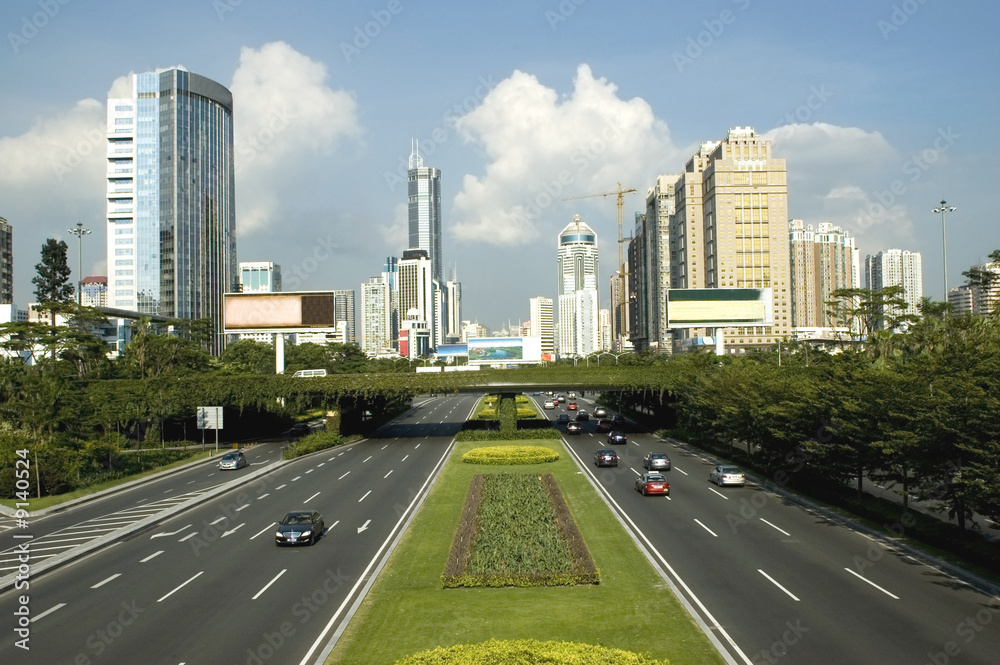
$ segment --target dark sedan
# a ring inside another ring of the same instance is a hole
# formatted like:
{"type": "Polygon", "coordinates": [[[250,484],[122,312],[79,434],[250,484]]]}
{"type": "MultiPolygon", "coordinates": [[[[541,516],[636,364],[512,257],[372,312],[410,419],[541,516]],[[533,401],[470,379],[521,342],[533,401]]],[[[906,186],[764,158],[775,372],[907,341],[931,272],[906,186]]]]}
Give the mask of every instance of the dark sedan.
{"type": "Polygon", "coordinates": [[[582,425],[577,422],[569,422],[567,425],[567,434],[576,434],[578,435],[582,433],[582,425]]]}
{"type": "Polygon", "coordinates": [[[627,443],[627,437],[623,432],[619,431],[613,431],[608,434],[607,441],[608,444],[623,444],[627,443]]]}
{"type": "Polygon", "coordinates": [[[561,424],[569,423],[570,419],[569,414],[565,413],[560,413],[557,418],[557,422],[561,424]]]}
{"type": "Polygon", "coordinates": [[[596,428],[598,432],[609,432],[614,429],[614,425],[610,418],[603,418],[598,421],[596,428]]]}
{"type": "Polygon", "coordinates": [[[595,463],[598,467],[603,466],[611,466],[618,467],[619,457],[614,449],[601,449],[596,452],[594,457],[595,463]]]}
{"type": "Polygon", "coordinates": [[[588,412],[584,410],[578,410],[576,417],[576,421],[585,421],[590,419],[590,416],[588,412]]]}
{"type": "Polygon", "coordinates": [[[288,544],[315,544],[323,534],[325,526],[322,516],[316,511],[294,511],[289,513],[278,523],[275,535],[277,546],[288,544]]]}

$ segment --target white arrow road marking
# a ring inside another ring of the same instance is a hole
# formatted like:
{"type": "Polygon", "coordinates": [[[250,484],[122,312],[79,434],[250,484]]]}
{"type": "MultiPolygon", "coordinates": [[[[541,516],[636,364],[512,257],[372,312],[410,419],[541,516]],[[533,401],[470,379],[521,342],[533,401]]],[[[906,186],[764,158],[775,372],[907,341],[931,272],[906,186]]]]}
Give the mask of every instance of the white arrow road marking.
{"type": "Polygon", "coordinates": [[[357,529],[357,532],[360,533],[365,530],[367,530],[368,527],[371,522],[369,518],[362,526],[357,529]]]}
{"type": "Polygon", "coordinates": [[[173,532],[165,532],[154,534],[150,537],[151,539],[155,538],[160,537],[174,536],[191,527],[192,525],[189,524],[173,532]]]}
{"type": "Polygon", "coordinates": [[[221,537],[225,537],[235,532],[247,523],[241,523],[233,528],[222,533],[221,537]]]}

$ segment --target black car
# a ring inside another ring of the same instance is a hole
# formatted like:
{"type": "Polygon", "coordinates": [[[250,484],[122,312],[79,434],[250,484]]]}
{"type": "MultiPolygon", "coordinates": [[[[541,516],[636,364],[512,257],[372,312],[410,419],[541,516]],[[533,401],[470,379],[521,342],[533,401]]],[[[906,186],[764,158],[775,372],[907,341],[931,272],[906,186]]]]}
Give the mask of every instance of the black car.
{"type": "Polygon", "coordinates": [[[590,419],[590,416],[588,412],[584,410],[578,410],[576,417],[576,421],[586,421],[590,419]]]}
{"type": "Polygon", "coordinates": [[[577,422],[569,422],[567,425],[567,434],[581,434],[583,429],[581,425],[577,422]]]}
{"type": "Polygon", "coordinates": [[[623,432],[619,431],[613,431],[608,434],[607,441],[608,444],[623,444],[627,443],[627,437],[623,432]]]}
{"type": "Polygon", "coordinates": [[[291,427],[289,431],[289,435],[293,437],[299,437],[307,435],[311,433],[311,427],[306,423],[296,423],[291,427]]]}
{"type": "Polygon", "coordinates": [[[594,458],[596,466],[611,466],[618,467],[619,457],[614,449],[601,449],[596,452],[594,458]]]}
{"type": "Polygon", "coordinates": [[[625,425],[625,420],[623,416],[619,414],[614,414],[611,418],[613,425],[617,427],[621,427],[625,425]]]}
{"type": "Polygon", "coordinates": [[[596,428],[598,432],[609,432],[614,429],[614,425],[611,419],[607,418],[603,418],[598,421],[596,428]]]}
{"type": "Polygon", "coordinates": [[[560,413],[557,418],[557,423],[564,424],[570,422],[570,418],[568,413],[560,413]]]}
{"type": "Polygon", "coordinates": [[[288,544],[314,544],[323,535],[324,527],[324,520],[318,511],[294,511],[289,513],[278,523],[275,535],[277,546],[288,544]]]}

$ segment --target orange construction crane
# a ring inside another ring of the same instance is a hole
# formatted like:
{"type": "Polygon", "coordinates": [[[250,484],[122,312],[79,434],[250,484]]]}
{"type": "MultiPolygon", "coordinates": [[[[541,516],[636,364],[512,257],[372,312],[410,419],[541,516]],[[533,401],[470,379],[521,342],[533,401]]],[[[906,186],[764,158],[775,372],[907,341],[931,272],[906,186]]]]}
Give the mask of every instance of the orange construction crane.
{"type": "Polygon", "coordinates": [[[619,328],[623,328],[620,319],[622,315],[624,293],[626,287],[625,276],[622,272],[623,261],[623,246],[624,242],[623,231],[623,215],[624,195],[628,193],[636,193],[636,188],[623,189],[619,181],[617,191],[570,197],[561,200],[565,201],[598,197],[617,196],[618,248],[618,261],[615,272],[619,274],[618,301],[615,305],[615,317],[618,321],[619,328]]]}

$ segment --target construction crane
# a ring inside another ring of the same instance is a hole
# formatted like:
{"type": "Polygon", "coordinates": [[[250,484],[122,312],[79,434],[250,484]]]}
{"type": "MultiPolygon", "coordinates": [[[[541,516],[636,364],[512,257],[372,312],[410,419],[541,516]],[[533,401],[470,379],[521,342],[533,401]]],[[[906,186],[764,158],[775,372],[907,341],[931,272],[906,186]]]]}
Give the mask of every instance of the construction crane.
{"type": "Polygon", "coordinates": [[[618,262],[615,270],[619,274],[618,301],[615,305],[615,317],[618,322],[619,329],[615,334],[619,334],[624,327],[621,321],[622,311],[624,302],[625,282],[625,275],[621,272],[624,261],[623,254],[624,239],[623,234],[623,217],[624,195],[637,192],[636,188],[623,189],[620,181],[617,191],[568,197],[561,200],[565,201],[599,197],[617,196],[618,248],[618,262]]]}

